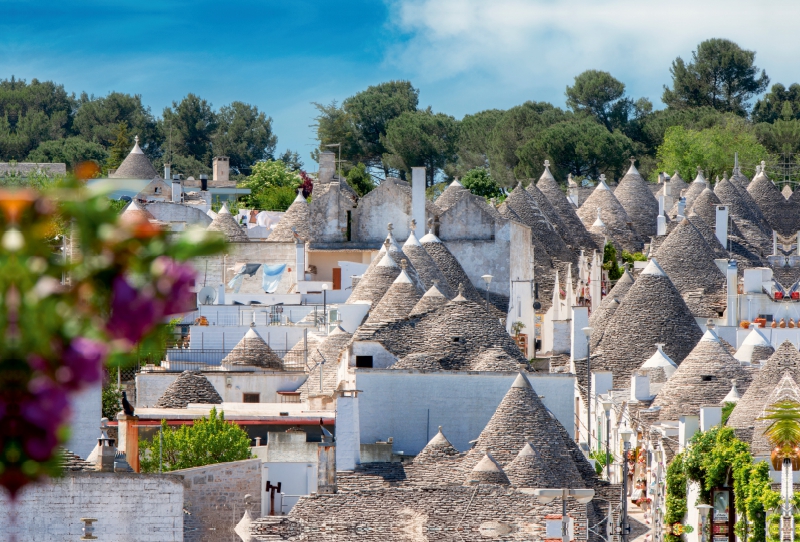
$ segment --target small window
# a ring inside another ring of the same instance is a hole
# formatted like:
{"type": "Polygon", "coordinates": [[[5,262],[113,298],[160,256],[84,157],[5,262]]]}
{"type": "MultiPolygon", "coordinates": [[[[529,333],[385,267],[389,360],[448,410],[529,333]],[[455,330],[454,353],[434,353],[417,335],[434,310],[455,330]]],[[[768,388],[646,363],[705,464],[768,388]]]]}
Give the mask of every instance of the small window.
{"type": "Polygon", "coordinates": [[[155,194],[160,194],[161,190],[161,188],[159,187],[155,187],[155,194]]]}
{"type": "Polygon", "coordinates": [[[260,394],[258,393],[244,393],[243,396],[243,402],[246,403],[259,403],[260,401],[260,394]]]}
{"type": "Polygon", "coordinates": [[[356,356],[356,367],[361,368],[373,368],[373,356],[356,356]]]}
{"type": "Polygon", "coordinates": [[[701,381],[706,382],[712,381],[713,380],[713,376],[711,375],[701,375],[701,381]]]}
{"type": "Polygon", "coordinates": [[[457,337],[452,337],[452,341],[453,343],[457,343],[460,342],[460,337],[459,337],[455,336],[457,337]]]}

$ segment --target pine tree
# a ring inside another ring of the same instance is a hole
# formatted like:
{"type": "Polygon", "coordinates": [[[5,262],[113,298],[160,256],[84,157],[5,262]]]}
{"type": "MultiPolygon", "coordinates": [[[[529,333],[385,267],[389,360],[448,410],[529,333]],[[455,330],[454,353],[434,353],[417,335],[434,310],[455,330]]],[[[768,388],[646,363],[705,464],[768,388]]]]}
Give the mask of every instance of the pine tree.
{"type": "Polygon", "coordinates": [[[129,154],[131,145],[128,133],[128,126],[126,121],[123,121],[118,124],[115,141],[110,150],[109,157],[106,161],[106,169],[117,169],[128,154],[129,154]]]}

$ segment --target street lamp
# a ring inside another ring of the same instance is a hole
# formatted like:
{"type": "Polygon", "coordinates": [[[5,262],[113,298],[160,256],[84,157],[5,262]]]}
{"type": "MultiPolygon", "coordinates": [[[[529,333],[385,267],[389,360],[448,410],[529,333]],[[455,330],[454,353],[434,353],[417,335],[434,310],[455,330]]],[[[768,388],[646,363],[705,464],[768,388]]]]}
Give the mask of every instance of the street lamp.
{"type": "Polygon", "coordinates": [[[628,468],[627,456],[630,449],[630,440],[633,432],[630,428],[626,427],[618,432],[623,441],[623,455],[622,459],[623,465],[623,481],[622,494],[621,515],[620,519],[621,527],[621,538],[622,542],[627,542],[627,538],[630,531],[630,527],[627,520],[627,490],[628,468]]]}
{"type": "Polygon", "coordinates": [[[325,329],[326,336],[328,332],[327,314],[326,295],[328,288],[327,282],[322,284],[323,302],[323,318],[325,329]]]}
{"type": "Polygon", "coordinates": [[[587,388],[586,386],[587,394],[587,422],[586,426],[587,434],[587,444],[590,451],[591,451],[591,375],[590,352],[590,339],[592,332],[592,327],[583,327],[582,331],[587,339],[587,388]]]}
{"type": "Polygon", "coordinates": [[[484,281],[486,284],[487,289],[486,300],[486,307],[487,313],[489,310],[489,297],[490,285],[493,278],[493,276],[488,274],[486,274],[481,277],[484,281]]]}
{"type": "Polygon", "coordinates": [[[609,393],[602,401],[602,406],[606,414],[606,455],[605,459],[607,479],[610,483],[610,412],[613,406],[613,402],[609,393]]]}
{"type": "Polygon", "coordinates": [[[701,523],[700,527],[701,531],[701,542],[707,542],[706,528],[707,520],[710,510],[712,510],[713,506],[706,504],[702,504],[695,507],[698,509],[701,519],[701,523]]]}
{"type": "Polygon", "coordinates": [[[537,500],[542,504],[548,504],[560,497],[562,500],[562,517],[561,528],[562,542],[569,542],[567,508],[566,503],[568,498],[571,497],[581,504],[587,504],[593,499],[595,491],[592,489],[571,489],[564,488],[560,489],[535,489],[534,494],[537,500]]]}

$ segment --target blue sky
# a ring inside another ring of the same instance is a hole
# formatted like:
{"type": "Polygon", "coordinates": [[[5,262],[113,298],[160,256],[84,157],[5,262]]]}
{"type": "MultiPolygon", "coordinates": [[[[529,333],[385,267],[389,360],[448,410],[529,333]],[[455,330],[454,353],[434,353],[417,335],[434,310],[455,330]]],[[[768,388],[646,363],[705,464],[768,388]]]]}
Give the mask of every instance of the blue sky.
{"type": "Polygon", "coordinates": [[[629,95],[649,97],[659,108],[662,85],[669,81],[669,65],[676,56],[688,58],[698,42],[710,37],[726,37],[758,53],[755,61],[776,82],[790,83],[800,80],[796,62],[800,46],[789,32],[775,32],[775,13],[791,24],[800,20],[800,3],[728,0],[675,0],[669,3],[646,0],[389,0],[324,2],[304,0],[155,1],[141,0],[0,0],[0,77],[36,78],[63,83],[68,91],[103,95],[113,90],[139,94],[157,116],[168,103],[194,91],[217,107],[238,99],[256,105],[274,119],[279,151],[288,148],[299,151],[310,170],[317,169],[308,156],[314,145],[312,102],[339,101],[371,84],[391,79],[409,79],[420,91],[420,104],[461,118],[465,114],[491,108],[507,108],[527,100],[548,101],[563,107],[565,87],[584,69],[605,69],[627,84],[629,95]]]}

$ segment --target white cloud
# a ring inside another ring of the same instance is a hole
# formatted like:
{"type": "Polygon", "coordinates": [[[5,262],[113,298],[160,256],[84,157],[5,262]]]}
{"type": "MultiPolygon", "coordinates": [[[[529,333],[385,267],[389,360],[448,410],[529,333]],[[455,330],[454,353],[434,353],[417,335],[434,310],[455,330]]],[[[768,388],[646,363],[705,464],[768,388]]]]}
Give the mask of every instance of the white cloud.
{"type": "MultiPolygon", "coordinates": [[[[391,26],[402,31],[406,38],[387,53],[387,65],[407,72],[417,84],[438,86],[448,80],[478,85],[488,92],[493,88],[500,94],[508,95],[533,89],[551,89],[550,94],[559,98],[574,76],[589,68],[609,71],[628,85],[630,93],[658,99],[663,84],[669,82],[669,65],[678,55],[687,60],[700,41],[713,37],[732,39],[742,47],[757,51],[756,65],[766,69],[772,80],[790,83],[800,79],[795,60],[800,53],[800,43],[791,34],[776,29],[776,16],[786,23],[800,19],[800,3],[771,0],[756,2],[749,0],[675,0],[671,2],[643,0],[390,0],[391,26]]],[[[550,95],[537,99],[553,99],[550,95]]]]}

